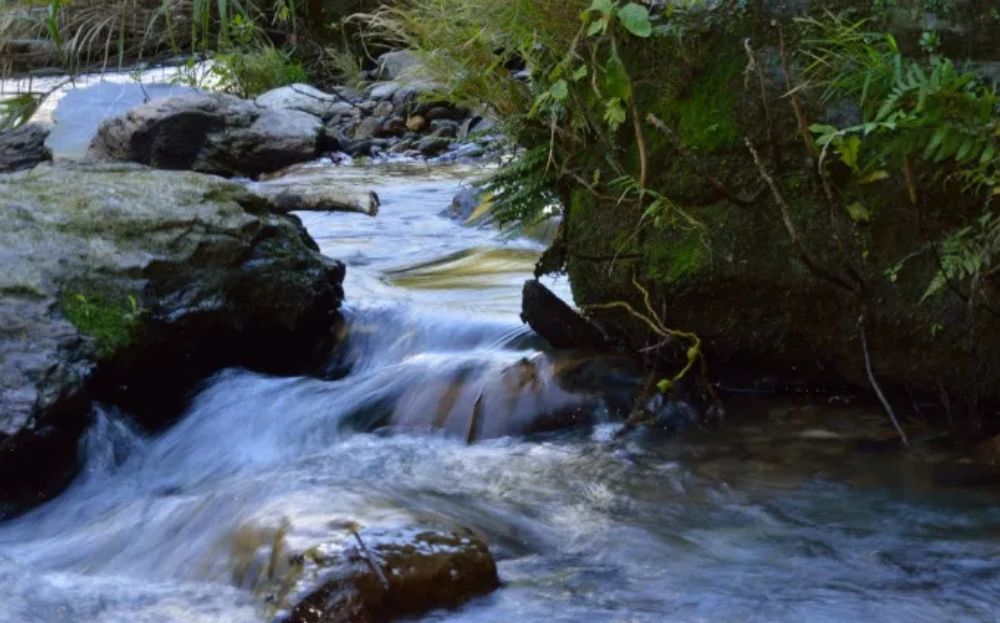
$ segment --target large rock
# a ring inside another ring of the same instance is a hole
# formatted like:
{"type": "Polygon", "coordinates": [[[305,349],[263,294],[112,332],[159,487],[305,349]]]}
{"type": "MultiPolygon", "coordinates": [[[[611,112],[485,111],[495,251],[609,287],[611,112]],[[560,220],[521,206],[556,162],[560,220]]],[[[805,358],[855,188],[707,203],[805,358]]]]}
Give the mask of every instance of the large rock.
{"type": "Polygon", "coordinates": [[[76,469],[76,445],[90,418],[92,400],[119,406],[149,428],[164,426],[183,411],[187,393],[200,379],[222,367],[238,365],[277,374],[303,373],[321,361],[333,343],[342,295],[343,265],[322,257],[296,218],[269,213],[265,202],[238,184],[194,173],[157,171],[134,165],[73,165],[63,163],[0,177],[0,336],[0,517],[45,499],[65,485],[76,469]]]}
{"type": "Polygon", "coordinates": [[[15,171],[30,168],[44,161],[51,160],[52,154],[46,146],[45,141],[49,131],[42,126],[35,124],[30,124],[0,133],[0,173],[15,171]]]}
{"type": "Polygon", "coordinates": [[[226,176],[255,176],[316,157],[323,131],[322,121],[316,116],[299,110],[267,108],[229,95],[200,92],[148,103],[102,123],[90,147],[90,156],[96,159],[135,162],[165,169],[189,170],[226,176]]]}
{"type": "Polygon", "coordinates": [[[132,108],[146,103],[197,92],[193,88],[167,84],[151,84],[100,82],[88,86],[70,89],[58,102],[52,114],[53,127],[46,142],[56,159],[81,159],[85,157],[90,144],[96,135],[101,124],[105,119],[124,114],[132,108]]]}
{"type": "Polygon", "coordinates": [[[266,92],[255,99],[258,105],[267,108],[286,110],[296,110],[316,116],[326,121],[335,116],[351,114],[357,109],[357,104],[342,95],[326,93],[308,85],[302,84],[294,84],[266,92]]]}

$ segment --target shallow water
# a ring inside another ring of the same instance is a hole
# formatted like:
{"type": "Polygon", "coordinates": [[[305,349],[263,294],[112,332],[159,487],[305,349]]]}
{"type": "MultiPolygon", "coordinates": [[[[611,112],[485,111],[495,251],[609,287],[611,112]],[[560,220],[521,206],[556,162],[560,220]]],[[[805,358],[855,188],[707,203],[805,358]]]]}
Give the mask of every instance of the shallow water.
{"type": "MultiPolygon", "coordinates": [[[[460,183],[478,169],[409,167],[318,168],[307,172],[376,189],[383,201],[381,215],[307,214],[302,218],[324,252],[347,263],[349,338],[332,367],[351,371],[337,380],[270,378],[234,369],[209,380],[181,423],[154,439],[133,432],[118,414],[105,409],[86,441],[86,467],[71,489],[44,507],[0,527],[0,622],[266,622],[266,609],[233,581],[233,535],[248,525],[276,527],[287,521],[300,535],[321,537],[333,521],[354,520],[363,526],[464,525],[484,535],[498,559],[504,588],[455,612],[431,613],[426,621],[991,621],[1000,603],[1000,513],[993,492],[940,485],[942,467],[955,467],[954,459],[925,444],[920,452],[901,454],[882,415],[869,408],[743,400],[731,403],[728,422],[720,432],[690,431],[678,437],[647,433],[615,440],[617,426],[595,396],[583,395],[591,425],[545,435],[492,437],[467,445],[463,424],[450,428],[462,401],[432,415],[454,382],[480,393],[512,366],[547,361],[518,320],[520,289],[542,244],[529,240],[499,241],[493,230],[465,228],[440,215],[460,183]]],[[[513,387],[517,410],[540,396],[577,396],[544,373],[559,363],[557,356],[530,385],[513,387]]],[[[487,412],[497,432],[506,424],[502,403],[487,412]]],[[[554,288],[568,297],[565,282],[554,288]]]]}

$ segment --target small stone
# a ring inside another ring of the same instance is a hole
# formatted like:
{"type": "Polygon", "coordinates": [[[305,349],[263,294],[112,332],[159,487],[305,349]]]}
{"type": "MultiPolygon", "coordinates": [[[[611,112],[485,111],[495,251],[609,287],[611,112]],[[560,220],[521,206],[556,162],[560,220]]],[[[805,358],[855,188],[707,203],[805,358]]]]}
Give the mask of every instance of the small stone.
{"type": "Polygon", "coordinates": [[[389,101],[382,101],[377,104],[372,113],[374,117],[383,118],[392,116],[394,111],[394,105],[389,101]]]}
{"type": "Polygon", "coordinates": [[[380,128],[381,124],[379,120],[374,117],[369,117],[362,120],[354,130],[354,136],[355,140],[364,140],[373,138],[380,128]]]}
{"type": "Polygon", "coordinates": [[[407,132],[406,122],[404,119],[397,117],[393,117],[382,124],[378,134],[379,137],[398,137],[403,135],[407,132]]]}
{"type": "Polygon", "coordinates": [[[423,132],[428,126],[428,122],[426,118],[420,115],[415,115],[408,118],[406,122],[406,128],[412,132],[423,132]]]}

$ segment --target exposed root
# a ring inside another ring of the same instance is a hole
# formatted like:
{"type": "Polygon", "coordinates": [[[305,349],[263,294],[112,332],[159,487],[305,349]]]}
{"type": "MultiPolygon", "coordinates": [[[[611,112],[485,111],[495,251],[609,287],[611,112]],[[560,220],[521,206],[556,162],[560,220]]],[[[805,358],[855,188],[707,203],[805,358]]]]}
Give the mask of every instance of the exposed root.
{"type": "Polygon", "coordinates": [[[791,209],[773,178],[768,172],[764,164],[749,138],[746,138],[746,144],[752,156],[760,176],[771,190],[780,211],[785,228],[801,260],[810,272],[840,288],[852,292],[857,291],[854,287],[839,277],[823,269],[808,251],[803,243],[791,218],[791,209]]]}
{"type": "Polygon", "coordinates": [[[623,309],[636,319],[642,322],[655,334],[666,340],[682,340],[688,342],[687,361],[680,371],[671,377],[660,380],[656,386],[661,392],[665,393],[686,376],[699,361],[703,372],[707,369],[707,364],[704,360],[704,356],[700,337],[694,333],[666,327],[652,308],[649,291],[639,283],[633,275],[632,284],[643,296],[645,311],[641,313],[628,303],[624,301],[615,301],[607,303],[590,305],[583,307],[583,311],[587,313],[600,310],[623,309]]]}
{"type": "Polygon", "coordinates": [[[862,344],[867,375],[870,383],[882,405],[899,435],[904,446],[910,449],[910,444],[907,435],[899,423],[892,407],[881,388],[873,372],[867,340],[864,313],[859,318],[859,328],[862,344]]]}

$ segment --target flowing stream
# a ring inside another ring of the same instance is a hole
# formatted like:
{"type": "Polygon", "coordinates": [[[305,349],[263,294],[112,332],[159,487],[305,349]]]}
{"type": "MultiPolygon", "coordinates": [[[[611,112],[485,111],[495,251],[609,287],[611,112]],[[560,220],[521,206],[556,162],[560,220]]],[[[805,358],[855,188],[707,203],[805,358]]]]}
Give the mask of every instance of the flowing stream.
{"type": "MultiPolygon", "coordinates": [[[[503,588],[456,611],[430,613],[426,621],[973,621],[995,620],[1000,602],[1000,511],[993,491],[955,484],[963,466],[928,442],[919,453],[902,454],[878,410],[805,402],[734,399],[721,432],[692,430],[675,436],[648,432],[617,439],[607,397],[628,388],[628,372],[616,363],[577,362],[542,352],[519,321],[520,289],[543,245],[531,239],[499,240],[494,230],[466,227],[441,215],[464,178],[481,172],[474,169],[408,166],[340,167],[316,164],[303,175],[353,181],[379,192],[384,206],[376,219],[354,214],[306,214],[302,219],[325,253],[347,263],[347,342],[331,363],[329,378],[271,378],[239,370],[225,370],[206,383],[179,424],[155,438],[136,433],[121,415],[105,408],[86,440],[84,472],[66,493],[25,516],[0,525],[0,622],[266,622],[265,608],[233,580],[232,537],[246,526],[290,525],[302,533],[320,532],[334,520],[350,520],[368,526],[412,524],[469,527],[485,537],[498,560],[503,588]],[[553,430],[571,412],[578,425],[560,432],[553,430]]],[[[555,282],[556,292],[568,297],[567,284],[555,282]]]]}

